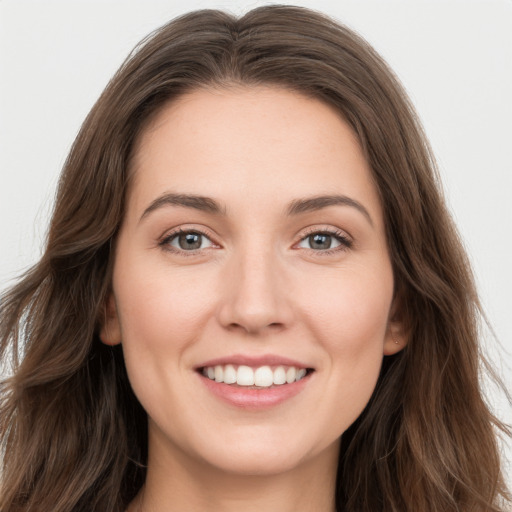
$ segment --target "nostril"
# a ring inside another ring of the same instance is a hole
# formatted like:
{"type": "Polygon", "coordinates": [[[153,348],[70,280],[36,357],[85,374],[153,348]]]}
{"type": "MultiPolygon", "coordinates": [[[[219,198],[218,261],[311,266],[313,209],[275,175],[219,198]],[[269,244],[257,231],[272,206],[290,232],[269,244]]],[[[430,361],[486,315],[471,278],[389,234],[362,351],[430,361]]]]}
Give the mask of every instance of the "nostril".
{"type": "Polygon", "coordinates": [[[250,335],[255,335],[260,334],[267,329],[273,331],[278,331],[284,328],[284,324],[275,322],[268,324],[257,320],[249,319],[247,321],[238,323],[234,322],[227,326],[228,330],[236,331],[238,330],[243,331],[250,335]]]}

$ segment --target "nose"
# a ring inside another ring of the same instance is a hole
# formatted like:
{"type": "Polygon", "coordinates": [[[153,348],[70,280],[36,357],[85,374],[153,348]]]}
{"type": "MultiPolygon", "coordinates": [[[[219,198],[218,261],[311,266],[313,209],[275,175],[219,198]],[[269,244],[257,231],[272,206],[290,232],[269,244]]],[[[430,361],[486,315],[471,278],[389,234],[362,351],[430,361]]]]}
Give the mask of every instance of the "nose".
{"type": "Polygon", "coordinates": [[[243,254],[233,255],[232,260],[226,267],[220,294],[221,298],[218,311],[218,318],[220,323],[224,328],[254,335],[270,331],[275,332],[283,329],[291,324],[293,317],[293,309],[291,304],[290,289],[286,284],[286,272],[283,266],[284,262],[280,262],[272,250],[258,251],[245,250],[243,254]]]}

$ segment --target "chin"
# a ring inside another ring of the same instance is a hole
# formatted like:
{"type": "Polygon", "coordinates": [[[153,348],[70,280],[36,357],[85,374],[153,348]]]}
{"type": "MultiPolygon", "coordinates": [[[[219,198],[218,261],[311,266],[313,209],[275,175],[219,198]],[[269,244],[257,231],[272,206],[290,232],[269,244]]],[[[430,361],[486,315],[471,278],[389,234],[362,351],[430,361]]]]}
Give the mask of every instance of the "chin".
{"type": "Polygon", "coordinates": [[[288,428],[287,435],[276,435],[272,436],[272,432],[259,432],[260,435],[246,436],[231,436],[231,441],[227,442],[223,439],[212,440],[209,446],[198,447],[197,456],[209,466],[230,474],[237,474],[241,476],[268,476],[286,473],[298,469],[301,465],[305,464],[318,457],[328,453],[337,458],[339,437],[327,444],[325,438],[321,444],[311,439],[290,437],[288,428]]]}
{"type": "Polygon", "coordinates": [[[234,474],[242,476],[271,476],[290,472],[299,467],[303,463],[303,459],[297,454],[271,454],[267,448],[265,454],[262,449],[256,454],[231,454],[220,457],[213,457],[208,461],[210,465],[225,473],[234,474]]]}

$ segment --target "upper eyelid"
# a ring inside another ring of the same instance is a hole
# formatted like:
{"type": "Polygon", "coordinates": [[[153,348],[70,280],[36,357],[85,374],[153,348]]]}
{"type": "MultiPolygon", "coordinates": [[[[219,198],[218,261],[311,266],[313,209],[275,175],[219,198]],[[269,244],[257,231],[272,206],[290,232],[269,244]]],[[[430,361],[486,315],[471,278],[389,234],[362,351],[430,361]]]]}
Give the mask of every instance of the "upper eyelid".
{"type": "Polygon", "coordinates": [[[159,237],[159,241],[164,241],[183,233],[193,233],[195,232],[207,237],[214,243],[216,243],[214,240],[216,237],[210,230],[204,227],[184,227],[181,224],[180,226],[166,230],[163,235],[159,237]]]}
{"type": "Polygon", "coordinates": [[[315,227],[306,228],[307,230],[306,232],[302,232],[297,240],[297,243],[307,237],[317,233],[324,234],[328,234],[334,236],[342,237],[353,242],[353,237],[345,230],[340,228],[334,227],[319,227],[313,226],[315,227]]]}
{"type": "Polygon", "coordinates": [[[296,251],[299,249],[298,245],[314,234],[322,234],[330,236],[336,239],[339,243],[339,247],[330,248],[321,250],[317,250],[312,248],[300,248],[306,251],[312,252],[318,256],[326,256],[339,253],[353,248],[354,244],[353,238],[343,230],[331,228],[327,229],[313,229],[308,233],[302,236],[294,243],[293,247],[296,251]]]}
{"type": "MultiPolygon", "coordinates": [[[[326,226],[320,227],[319,225],[306,227],[295,240],[291,246],[296,249],[297,244],[314,234],[327,234],[343,241],[346,247],[353,245],[353,237],[344,230],[340,228],[332,226],[326,226]]],[[[159,240],[159,245],[164,245],[171,240],[180,234],[185,233],[198,233],[208,239],[216,247],[218,248],[223,246],[216,241],[216,236],[210,232],[210,230],[202,226],[200,227],[186,226],[181,225],[166,232],[159,240]]],[[[187,251],[182,249],[174,248],[177,252],[182,252],[192,254],[213,248],[211,247],[200,249],[195,249],[187,251]]],[[[325,252],[329,250],[320,251],[309,249],[315,252],[325,252]]]]}
{"type": "Polygon", "coordinates": [[[178,255],[185,256],[193,256],[201,254],[205,251],[210,250],[216,246],[219,247],[219,244],[212,239],[212,237],[205,228],[183,228],[183,226],[179,226],[168,231],[158,240],[158,246],[164,251],[178,255]],[[187,250],[171,246],[170,242],[182,233],[197,233],[206,238],[211,242],[213,247],[210,247],[187,250]]]}

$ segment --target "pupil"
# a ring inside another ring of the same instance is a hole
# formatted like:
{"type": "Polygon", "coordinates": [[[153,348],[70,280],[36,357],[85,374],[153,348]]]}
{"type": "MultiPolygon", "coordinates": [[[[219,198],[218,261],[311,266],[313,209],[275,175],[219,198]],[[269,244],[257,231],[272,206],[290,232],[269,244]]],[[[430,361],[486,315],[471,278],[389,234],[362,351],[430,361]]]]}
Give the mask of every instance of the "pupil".
{"type": "Polygon", "coordinates": [[[188,249],[196,249],[200,248],[201,244],[201,235],[196,233],[188,233],[179,235],[179,244],[180,248],[187,250],[188,249]]]}
{"type": "Polygon", "coordinates": [[[331,245],[331,237],[330,235],[320,234],[317,234],[310,236],[310,245],[312,248],[319,249],[329,249],[331,245]]]}

